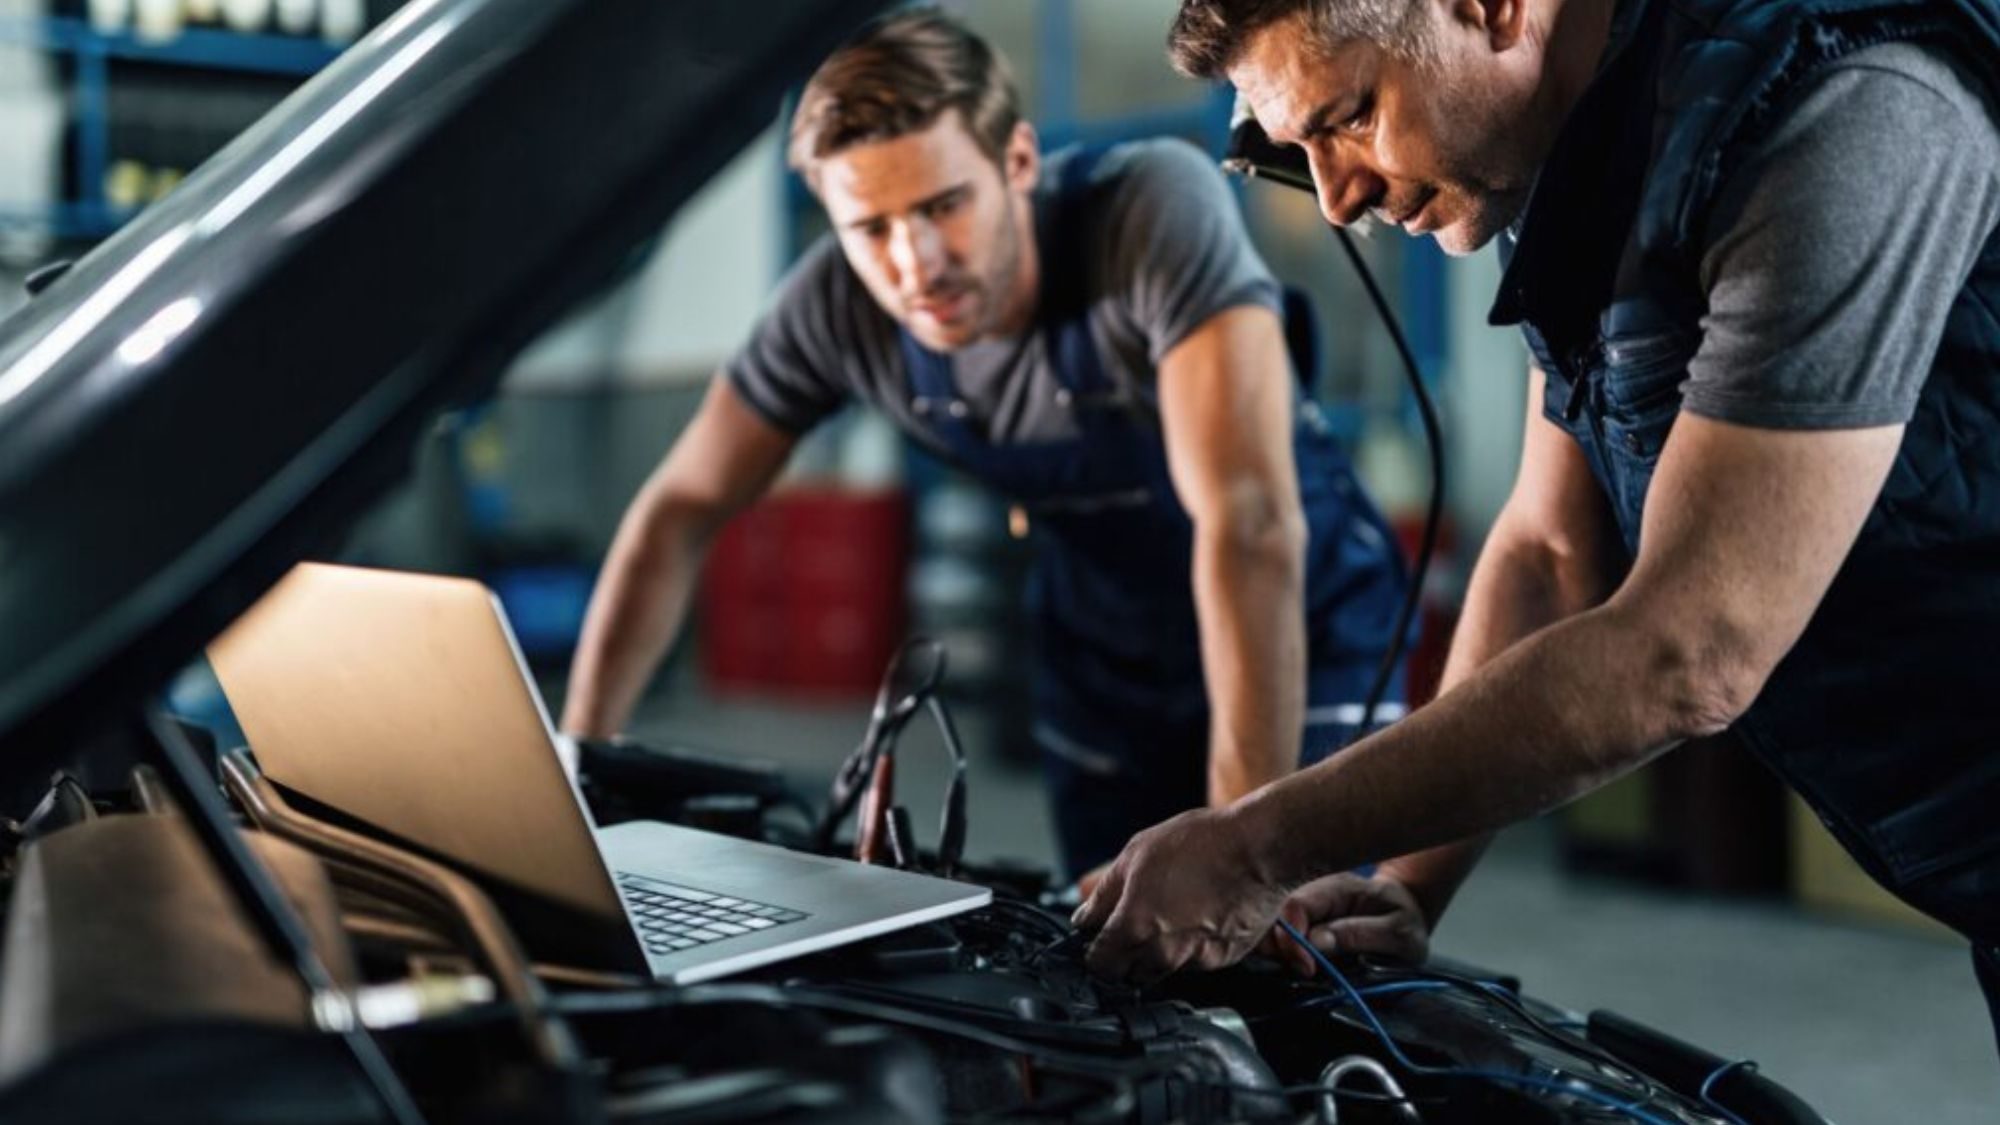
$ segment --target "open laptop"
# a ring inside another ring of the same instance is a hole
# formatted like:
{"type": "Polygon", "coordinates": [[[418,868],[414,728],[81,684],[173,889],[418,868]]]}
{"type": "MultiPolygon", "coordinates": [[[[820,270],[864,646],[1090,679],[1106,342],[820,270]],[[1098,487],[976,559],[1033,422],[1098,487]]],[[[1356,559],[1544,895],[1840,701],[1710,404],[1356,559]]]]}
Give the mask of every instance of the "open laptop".
{"type": "Polygon", "coordinates": [[[559,755],[552,727],[497,598],[476,581],[307,563],[297,567],[208,648],[210,660],[264,774],[295,794],[468,872],[488,889],[537,961],[641,974],[679,985],[709,979],[979,908],[992,898],[984,888],[657,823],[635,822],[598,830],[559,755]]]}

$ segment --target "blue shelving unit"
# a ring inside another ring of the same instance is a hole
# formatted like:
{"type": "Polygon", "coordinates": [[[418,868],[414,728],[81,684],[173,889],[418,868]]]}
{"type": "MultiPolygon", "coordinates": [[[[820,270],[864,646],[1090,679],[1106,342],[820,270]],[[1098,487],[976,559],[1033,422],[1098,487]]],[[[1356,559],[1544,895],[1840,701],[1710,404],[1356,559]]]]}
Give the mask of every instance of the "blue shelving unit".
{"type": "Polygon", "coordinates": [[[171,40],[155,42],[128,33],[106,34],[77,18],[52,16],[28,21],[0,19],[0,43],[28,46],[73,58],[76,67],[69,92],[75,136],[73,172],[80,195],[49,208],[25,209],[0,200],[0,219],[49,225],[60,239],[88,239],[106,237],[131,217],[132,211],[110,207],[102,191],[110,161],[109,82],[111,60],[127,60],[200,70],[302,78],[319,71],[340,54],[340,48],[317,40],[188,28],[171,40]]]}

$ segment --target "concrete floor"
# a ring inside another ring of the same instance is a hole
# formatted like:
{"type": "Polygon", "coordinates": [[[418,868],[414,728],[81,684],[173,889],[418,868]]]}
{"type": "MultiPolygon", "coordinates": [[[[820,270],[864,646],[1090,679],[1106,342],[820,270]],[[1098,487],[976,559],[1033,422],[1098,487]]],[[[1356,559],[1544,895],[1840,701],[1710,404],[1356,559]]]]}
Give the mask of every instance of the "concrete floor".
{"type": "MultiPolygon", "coordinates": [[[[2000,1057],[1962,945],[1820,919],[1778,903],[1718,901],[1566,876],[1555,866],[1552,836],[1544,825],[1527,825],[1506,835],[1460,895],[1435,944],[1440,953],[1518,975],[1532,994],[1581,1011],[1609,1007],[1731,1058],[1747,1057],[1841,1125],[1987,1125],[2000,1121],[2000,1057]]],[[[867,709],[858,704],[804,706],[755,700],[716,700],[682,689],[648,701],[633,729],[641,737],[784,762],[813,794],[861,733],[867,709]]],[[[959,722],[974,756],[969,795],[969,854],[1049,862],[1052,856],[1046,807],[1035,772],[993,753],[980,715],[960,713],[959,722]]],[[[935,830],[923,794],[944,792],[944,756],[925,729],[913,729],[898,756],[899,791],[912,806],[921,838],[935,830]]]]}

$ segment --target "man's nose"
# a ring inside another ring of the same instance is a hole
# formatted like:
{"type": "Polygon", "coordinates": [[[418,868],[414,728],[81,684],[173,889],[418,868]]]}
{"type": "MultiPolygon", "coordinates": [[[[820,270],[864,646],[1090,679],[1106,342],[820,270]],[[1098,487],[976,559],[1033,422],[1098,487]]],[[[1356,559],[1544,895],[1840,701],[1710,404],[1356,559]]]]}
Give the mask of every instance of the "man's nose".
{"type": "Polygon", "coordinates": [[[1323,216],[1329,223],[1344,227],[1358,221],[1386,192],[1386,183],[1357,160],[1318,146],[1310,146],[1307,151],[1309,164],[1314,180],[1316,197],[1323,216]]]}
{"type": "Polygon", "coordinates": [[[934,225],[921,219],[913,219],[897,223],[891,238],[890,255],[904,290],[922,293],[943,270],[944,259],[942,238],[934,225]]]}

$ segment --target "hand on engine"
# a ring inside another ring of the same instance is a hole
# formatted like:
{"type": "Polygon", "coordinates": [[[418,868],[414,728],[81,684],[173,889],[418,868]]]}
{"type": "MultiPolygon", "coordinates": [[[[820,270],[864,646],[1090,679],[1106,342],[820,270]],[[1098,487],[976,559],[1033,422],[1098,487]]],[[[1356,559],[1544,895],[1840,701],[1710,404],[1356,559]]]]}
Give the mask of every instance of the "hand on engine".
{"type": "Polygon", "coordinates": [[[1136,835],[1072,919],[1080,929],[1097,931],[1086,958],[1093,971],[1110,978],[1149,983],[1188,965],[1216,970],[1243,958],[1269,933],[1287,891],[1261,876],[1261,864],[1248,832],[1247,816],[1238,807],[1190,810],[1136,835]]]}
{"type": "MultiPolygon", "coordinates": [[[[1428,955],[1429,923],[1413,895],[1399,880],[1386,876],[1367,877],[1341,872],[1316,880],[1295,891],[1282,905],[1278,915],[1323,952],[1375,953],[1421,963],[1428,955]]],[[[1258,948],[1306,976],[1315,975],[1318,963],[1285,932],[1275,929],[1258,948]]]]}
{"type": "Polygon", "coordinates": [[[1082,874],[1076,881],[1076,890],[1081,899],[1088,900],[1111,870],[1112,862],[1108,861],[1082,874]]]}

